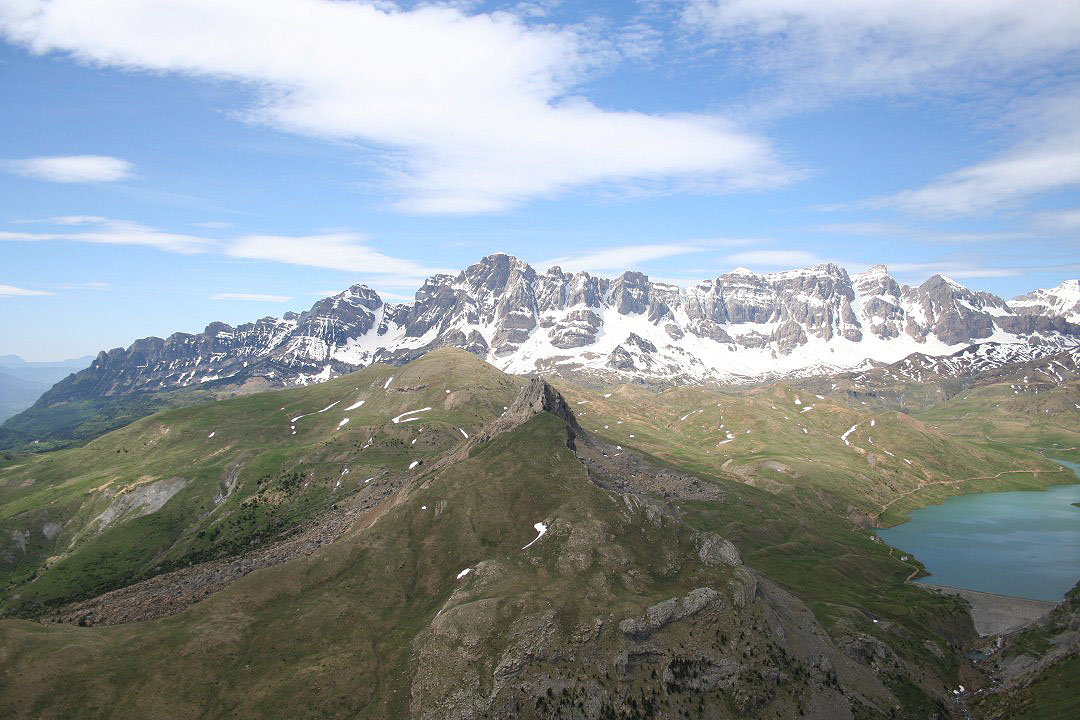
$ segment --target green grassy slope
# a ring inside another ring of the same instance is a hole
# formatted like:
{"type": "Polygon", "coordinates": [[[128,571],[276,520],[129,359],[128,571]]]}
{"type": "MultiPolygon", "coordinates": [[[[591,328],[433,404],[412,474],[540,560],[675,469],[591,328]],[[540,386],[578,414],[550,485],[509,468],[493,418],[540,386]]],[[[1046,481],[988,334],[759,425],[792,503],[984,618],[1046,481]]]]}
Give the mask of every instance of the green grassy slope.
{"type": "MultiPolygon", "coordinates": [[[[488,443],[418,487],[367,530],[354,532],[313,555],[249,575],[173,618],[109,627],[44,626],[21,620],[0,621],[0,665],[6,670],[0,710],[6,717],[401,717],[408,713],[437,718],[463,690],[485,696],[499,689],[507,717],[565,717],[571,708],[600,697],[597,716],[644,717],[647,706],[669,718],[709,707],[716,717],[797,715],[824,692],[872,717],[888,714],[872,676],[841,675],[839,689],[829,689],[836,678],[789,654],[760,603],[745,608],[725,600],[724,610],[652,637],[650,654],[626,667],[615,662],[626,645],[616,625],[621,618],[638,617],[647,606],[699,587],[739,588],[735,569],[705,565],[697,557],[694,530],[597,488],[567,446],[565,425],[547,413],[488,443]],[[682,689],[683,675],[665,676],[665,669],[690,672],[708,652],[738,659],[738,681],[733,689],[694,693],[682,689]],[[531,524],[542,521],[550,528],[545,538],[523,551],[536,534],[531,524]],[[506,676],[496,670],[519,656],[525,667],[506,676]]],[[[833,600],[839,618],[832,627],[882,637],[904,661],[894,664],[886,653],[881,675],[908,717],[923,717],[938,705],[917,680],[947,672],[956,652],[943,640],[938,661],[912,649],[923,637],[919,624],[960,618],[949,602],[904,587],[902,567],[840,521],[804,533],[821,518],[811,518],[784,543],[790,554],[833,554],[843,546],[885,570],[867,575],[841,563],[833,576],[847,585],[833,600]],[[868,595],[885,597],[898,596],[862,607],[868,595]]],[[[736,495],[719,511],[689,507],[698,528],[724,527],[752,542],[732,524],[773,525],[792,511],[786,499],[734,484],[736,495]]]]}
{"type": "Polygon", "coordinates": [[[75,400],[51,406],[36,404],[13,414],[0,425],[0,450],[20,452],[41,452],[82,445],[97,437],[161,410],[212,401],[217,396],[211,391],[202,388],[197,390],[174,391],[157,393],[140,393],[75,400]]]}
{"type": "Polygon", "coordinates": [[[706,388],[682,387],[660,392],[628,385],[596,391],[563,383],[558,385],[577,412],[583,427],[622,445],[639,448],[674,464],[712,474],[722,473],[776,493],[792,493],[810,497],[851,519],[891,524],[902,521],[905,512],[960,492],[1044,487],[1062,476],[1061,468],[1027,449],[1009,447],[980,438],[960,438],[899,412],[873,412],[824,399],[780,383],[734,394],[706,388]]]}
{"type": "Polygon", "coordinates": [[[1080,461],[1080,382],[1074,381],[1054,387],[1044,387],[1038,392],[1032,387],[1013,381],[992,384],[964,391],[947,402],[916,414],[920,420],[955,437],[967,440],[988,442],[1003,447],[1010,446],[1028,449],[1075,462],[1080,461]]]}
{"type": "Polygon", "coordinates": [[[9,611],[25,612],[92,595],[191,562],[227,555],[278,536],[364,489],[366,479],[400,475],[414,461],[429,458],[463,441],[463,436],[499,414],[515,395],[518,381],[462,352],[433,353],[405,368],[377,366],[316,386],[253,395],[163,412],[96,439],[84,447],[16,459],[0,467],[0,521],[7,532],[0,536],[0,597],[9,611]],[[132,498],[170,486],[176,477],[183,486],[159,511],[141,515],[138,505],[119,513],[132,498]],[[429,406],[417,421],[393,423],[395,415],[429,406]],[[103,512],[119,515],[109,524],[103,523],[103,512]],[[363,399],[362,407],[344,410],[363,399]]]}
{"type": "Polygon", "coordinates": [[[700,701],[715,704],[717,716],[794,716],[827,697],[868,717],[886,716],[895,702],[905,718],[937,714],[960,672],[961,648],[975,636],[961,603],[906,583],[919,563],[899,560],[855,520],[897,521],[905,510],[962,490],[1045,485],[1058,477],[1057,467],[1025,448],[961,437],[942,421],[848,407],[781,384],[735,393],[692,387],[655,392],[628,385],[599,392],[559,383],[585,430],[714,484],[724,498],[717,502],[656,498],[673,503],[667,516],[597,487],[566,443],[565,425],[546,413],[474,450],[469,458],[416,481],[426,462],[443,455],[509,406],[521,383],[465,353],[446,349],[399,368],[377,366],[316,386],[260,394],[158,413],[78,448],[0,462],[0,564],[8,613],[30,613],[205,559],[224,557],[284,535],[326,511],[350,507],[388,479],[410,479],[378,520],[311,554],[250,574],[175,616],[127,625],[86,628],[0,619],[0,713],[14,717],[180,717],[225,716],[353,717],[444,716],[463,693],[505,701],[505,716],[551,717],[600,697],[594,708],[635,717],[651,706],[667,718],[696,712],[700,701]],[[804,601],[830,638],[874,671],[835,679],[793,656],[766,608],[726,600],[725,611],[656,635],[657,655],[631,660],[616,624],[659,602],[707,585],[736,595],[746,571],[703,564],[695,543],[704,531],[734,540],[747,564],[804,601]],[[724,654],[739,658],[739,688],[692,694],[665,677],[724,654]],[[176,489],[158,511],[142,514],[137,498],[176,489]],[[523,551],[541,520],[550,527],[545,539],[523,551]]]}

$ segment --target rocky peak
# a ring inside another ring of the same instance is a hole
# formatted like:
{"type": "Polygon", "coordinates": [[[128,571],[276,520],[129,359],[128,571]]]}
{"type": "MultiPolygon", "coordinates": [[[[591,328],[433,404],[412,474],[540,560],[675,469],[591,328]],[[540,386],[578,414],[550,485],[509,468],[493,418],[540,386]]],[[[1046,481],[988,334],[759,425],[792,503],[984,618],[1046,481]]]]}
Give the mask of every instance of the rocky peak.
{"type": "Polygon", "coordinates": [[[1069,279],[1054,288],[1046,289],[1039,289],[1027,294],[1019,296],[1008,302],[1008,306],[1017,313],[1027,315],[1043,315],[1056,318],[1061,318],[1073,323],[1080,323],[1080,279],[1069,279]]]}
{"type": "Polygon", "coordinates": [[[529,379],[519,392],[517,397],[506,412],[505,418],[509,420],[516,426],[525,422],[534,416],[543,412],[549,412],[564,420],[570,427],[580,432],[580,428],[572,410],[563,396],[542,377],[534,377],[529,379]]]}
{"type": "Polygon", "coordinates": [[[465,279],[474,290],[482,289],[496,295],[502,294],[509,285],[525,283],[531,285],[535,282],[536,276],[535,270],[526,263],[515,257],[504,253],[495,253],[485,257],[475,264],[467,268],[464,272],[465,279]]]}
{"type": "Polygon", "coordinates": [[[901,293],[901,288],[889,274],[885,264],[877,264],[856,275],[852,279],[852,285],[857,295],[868,296],[875,295],[899,299],[901,293]]]}
{"type": "Polygon", "coordinates": [[[507,410],[499,417],[488,423],[469,437],[457,451],[448,454],[423,469],[424,474],[431,475],[440,469],[468,457],[472,449],[520,426],[542,412],[550,412],[567,423],[567,446],[574,447],[574,438],[586,435],[578,424],[572,410],[561,394],[541,377],[532,377],[524,384],[507,410]]]}
{"type": "Polygon", "coordinates": [[[609,301],[618,313],[625,315],[630,314],[638,314],[646,312],[649,307],[649,288],[650,284],[647,276],[639,272],[628,271],[623,273],[612,282],[609,301]]]}

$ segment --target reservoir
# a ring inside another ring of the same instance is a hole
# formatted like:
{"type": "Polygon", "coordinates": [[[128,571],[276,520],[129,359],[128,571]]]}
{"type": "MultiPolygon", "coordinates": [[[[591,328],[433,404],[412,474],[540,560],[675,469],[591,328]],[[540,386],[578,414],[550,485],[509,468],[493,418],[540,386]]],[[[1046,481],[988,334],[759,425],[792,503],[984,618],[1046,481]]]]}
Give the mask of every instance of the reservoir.
{"type": "MultiPolygon", "coordinates": [[[[877,532],[884,541],[921,561],[931,574],[923,582],[1058,603],[1080,578],[1080,508],[1071,504],[1080,502],[1080,484],[1050,486],[1046,491],[994,492],[961,495],[948,498],[944,503],[909,512],[910,522],[877,532]]],[[[1057,460],[1079,476],[1080,465],[1057,460]]]]}

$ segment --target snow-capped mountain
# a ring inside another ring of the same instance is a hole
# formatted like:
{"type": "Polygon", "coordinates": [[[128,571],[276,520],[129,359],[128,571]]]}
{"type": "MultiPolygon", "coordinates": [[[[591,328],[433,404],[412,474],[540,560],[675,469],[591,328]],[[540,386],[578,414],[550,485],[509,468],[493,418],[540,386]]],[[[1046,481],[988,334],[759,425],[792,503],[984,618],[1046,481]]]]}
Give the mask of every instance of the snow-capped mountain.
{"type": "Polygon", "coordinates": [[[1016,313],[1062,317],[1071,323],[1080,323],[1080,280],[1073,279],[1065,281],[1055,288],[1049,289],[1040,289],[1013,299],[1009,303],[1010,308],[1016,313]]]}
{"type": "Polygon", "coordinates": [[[973,343],[1022,343],[1032,353],[1048,353],[1080,344],[1074,306],[1064,307],[1071,281],[1054,290],[1031,293],[1016,307],[989,293],[972,291],[945,277],[936,275],[917,287],[899,285],[881,264],[853,277],[834,264],[762,275],[741,268],[685,289],[651,281],[642,273],[626,272],[612,279],[553,268],[542,274],[512,256],[495,253],[455,275],[433,275],[418,289],[413,303],[385,304],[374,290],[360,284],[315,304],[309,311],[234,327],[214,322],[201,333],[138,340],[128,348],[102,352],[87,369],[58,384],[42,401],[48,404],[84,397],[195,386],[234,387],[247,383],[302,384],[329,378],[376,362],[403,363],[437,347],[454,346],[473,352],[507,372],[538,372],[607,381],[681,382],[712,380],[747,381],[817,374],[898,361],[916,351],[930,356],[949,355],[973,343]]]}

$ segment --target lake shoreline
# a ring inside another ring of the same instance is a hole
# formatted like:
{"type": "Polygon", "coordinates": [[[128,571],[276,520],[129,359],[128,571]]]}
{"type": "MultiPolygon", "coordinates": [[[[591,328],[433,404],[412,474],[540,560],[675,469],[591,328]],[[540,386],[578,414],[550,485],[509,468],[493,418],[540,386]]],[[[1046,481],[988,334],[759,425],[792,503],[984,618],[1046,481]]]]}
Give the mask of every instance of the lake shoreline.
{"type": "MultiPolygon", "coordinates": [[[[1077,582],[1076,568],[1080,566],[1080,524],[1075,505],[1080,498],[1080,482],[1049,484],[1034,493],[1032,489],[963,493],[913,511],[907,522],[875,531],[878,537],[922,566],[919,584],[1006,598],[1015,598],[1053,605],[1077,582]]],[[[1056,461],[1068,475],[1074,475],[1080,467],[1067,461],[1056,461]]],[[[1008,626],[1007,611],[994,627],[1008,626]]],[[[997,606],[1009,603],[988,601],[991,615],[997,606]]]]}

